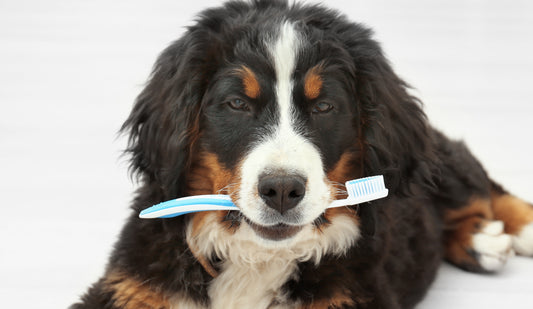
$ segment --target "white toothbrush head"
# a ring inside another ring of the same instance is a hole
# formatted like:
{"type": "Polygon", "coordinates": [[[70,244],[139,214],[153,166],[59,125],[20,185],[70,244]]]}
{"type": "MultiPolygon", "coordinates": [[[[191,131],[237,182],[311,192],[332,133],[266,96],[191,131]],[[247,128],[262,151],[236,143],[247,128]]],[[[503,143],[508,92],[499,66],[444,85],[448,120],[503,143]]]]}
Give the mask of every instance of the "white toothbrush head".
{"type": "Polygon", "coordinates": [[[329,208],[351,205],[359,204],[382,198],[386,197],[388,194],[388,190],[385,186],[384,179],[383,175],[374,176],[353,180],[347,181],[345,184],[348,195],[347,199],[336,200],[330,204],[329,208]]]}

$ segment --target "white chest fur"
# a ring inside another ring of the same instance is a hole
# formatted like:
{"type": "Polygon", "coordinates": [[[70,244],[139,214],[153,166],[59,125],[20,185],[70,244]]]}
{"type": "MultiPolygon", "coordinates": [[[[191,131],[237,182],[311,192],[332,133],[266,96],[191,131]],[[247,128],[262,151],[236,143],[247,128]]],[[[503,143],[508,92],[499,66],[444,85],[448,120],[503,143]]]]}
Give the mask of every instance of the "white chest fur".
{"type": "Polygon", "coordinates": [[[204,225],[192,235],[192,226],[187,227],[187,240],[190,246],[194,247],[196,252],[205,257],[216,255],[223,260],[220,270],[220,274],[211,282],[208,292],[210,298],[211,308],[252,308],[256,309],[277,308],[292,308],[297,304],[287,302],[287,297],[281,288],[287,281],[298,276],[297,263],[305,261],[312,261],[319,264],[322,257],[326,254],[341,255],[356,242],[359,236],[359,229],[353,219],[347,216],[337,216],[331,220],[331,224],[319,230],[310,225],[303,228],[297,235],[290,239],[281,241],[269,241],[258,237],[244,221],[235,233],[230,233],[216,221],[216,215],[207,217],[204,225]]]}
{"type": "MultiPolygon", "coordinates": [[[[224,263],[221,274],[211,283],[209,290],[209,295],[211,299],[212,308],[254,308],[258,309],[269,308],[272,304],[277,303],[281,306],[282,304],[286,304],[286,296],[282,294],[281,289],[282,285],[291,277],[296,275],[297,264],[295,260],[289,261],[282,257],[272,257],[271,261],[261,261],[253,265],[239,264],[228,261],[224,263]]],[[[284,305],[283,308],[288,307],[284,305]]]]}

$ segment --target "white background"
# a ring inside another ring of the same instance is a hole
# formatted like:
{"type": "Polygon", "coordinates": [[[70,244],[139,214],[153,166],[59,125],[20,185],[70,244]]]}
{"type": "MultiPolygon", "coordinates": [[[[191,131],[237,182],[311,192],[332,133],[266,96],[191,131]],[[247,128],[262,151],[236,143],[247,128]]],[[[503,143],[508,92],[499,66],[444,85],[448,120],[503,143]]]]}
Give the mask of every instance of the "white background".
{"type": "MultiPolygon", "coordinates": [[[[127,159],[119,157],[126,141],[116,133],[128,114],[134,99],[141,89],[159,52],[180,35],[199,10],[218,4],[216,0],[176,1],[148,1],[0,0],[0,308],[65,308],[102,274],[107,258],[125,219],[135,185],[127,176],[127,159]]],[[[453,137],[464,139],[494,177],[516,194],[533,201],[532,181],[533,85],[533,1],[516,1],[444,0],[440,1],[340,1],[327,1],[328,6],[340,9],[352,19],[372,26],[398,73],[417,89],[413,92],[424,101],[429,118],[439,128],[453,137]]],[[[533,259],[515,257],[500,274],[492,275],[469,274],[444,263],[426,299],[418,308],[533,308],[533,259]]]]}

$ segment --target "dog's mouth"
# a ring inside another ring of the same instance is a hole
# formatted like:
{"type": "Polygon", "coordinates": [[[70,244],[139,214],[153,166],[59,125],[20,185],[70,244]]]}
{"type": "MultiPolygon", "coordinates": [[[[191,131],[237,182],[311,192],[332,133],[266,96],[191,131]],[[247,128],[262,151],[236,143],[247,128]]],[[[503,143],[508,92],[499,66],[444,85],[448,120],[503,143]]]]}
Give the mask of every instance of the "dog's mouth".
{"type": "Polygon", "coordinates": [[[260,225],[253,222],[248,219],[249,218],[244,217],[244,221],[248,224],[257,235],[265,239],[277,241],[287,239],[292,237],[296,235],[303,227],[303,226],[294,225],[290,225],[282,223],[277,224],[269,226],[260,225]]]}
{"type": "MultiPolygon", "coordinates": [[[[266,240],[277,241],[281,241],[289,239],[295,236],[309,224],[298,224],[296,219],[292,218],[278,218],[278,220],[271,218],[272,222],[267,224],[257,223],[249,218],[241,211],[228,211],[224,217],[223,221],[227,223],[230,228],[237,228],[243,224],[247,224],[254,232],[259,237],[266,240]]],[[[312,227],[320,230],[322,227],[330,223],[326,218],[325,213],[321,213],[315,220],[310,223],[312,227]]]]}
{"type": "MultiPolygon", "coordinates": [[[[279,241],[291,238],[304,228],[305,225],[293,225],[282,223],[271,225],[263,225],[255,223],[246,217],[241,212],[235,211],[229,211],[223,220],[230,222],[231,227],[239,226],[242,222],[246,222],[255,233],[260,237],[268,240],[279,241]]],[[[329,224],[329,222],[322,213],[312,224],[313,226],[319,229],[323,226],[329,224]]]]}

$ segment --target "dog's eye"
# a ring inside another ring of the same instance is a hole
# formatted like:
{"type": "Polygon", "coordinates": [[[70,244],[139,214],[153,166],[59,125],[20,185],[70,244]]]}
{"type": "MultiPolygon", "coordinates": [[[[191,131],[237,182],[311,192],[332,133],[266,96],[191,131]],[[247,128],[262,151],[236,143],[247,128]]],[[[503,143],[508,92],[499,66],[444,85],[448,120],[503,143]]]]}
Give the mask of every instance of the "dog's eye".
{"type": "Polygon", "coordinates": [[[330,104],[325,102],[319,102],[314,105],[312,112],[316,114],[326,113],[330,112],[333,108],[333,105],[330,104]]]}
{"type": "Polygon", "coordinates": [[[235,109],[233,110],[247,111],[249,110],[249,106],[248,106],[247,102],[241,99],[232,99],[226,102],[228,104],[230,108],[235,109]]]}

